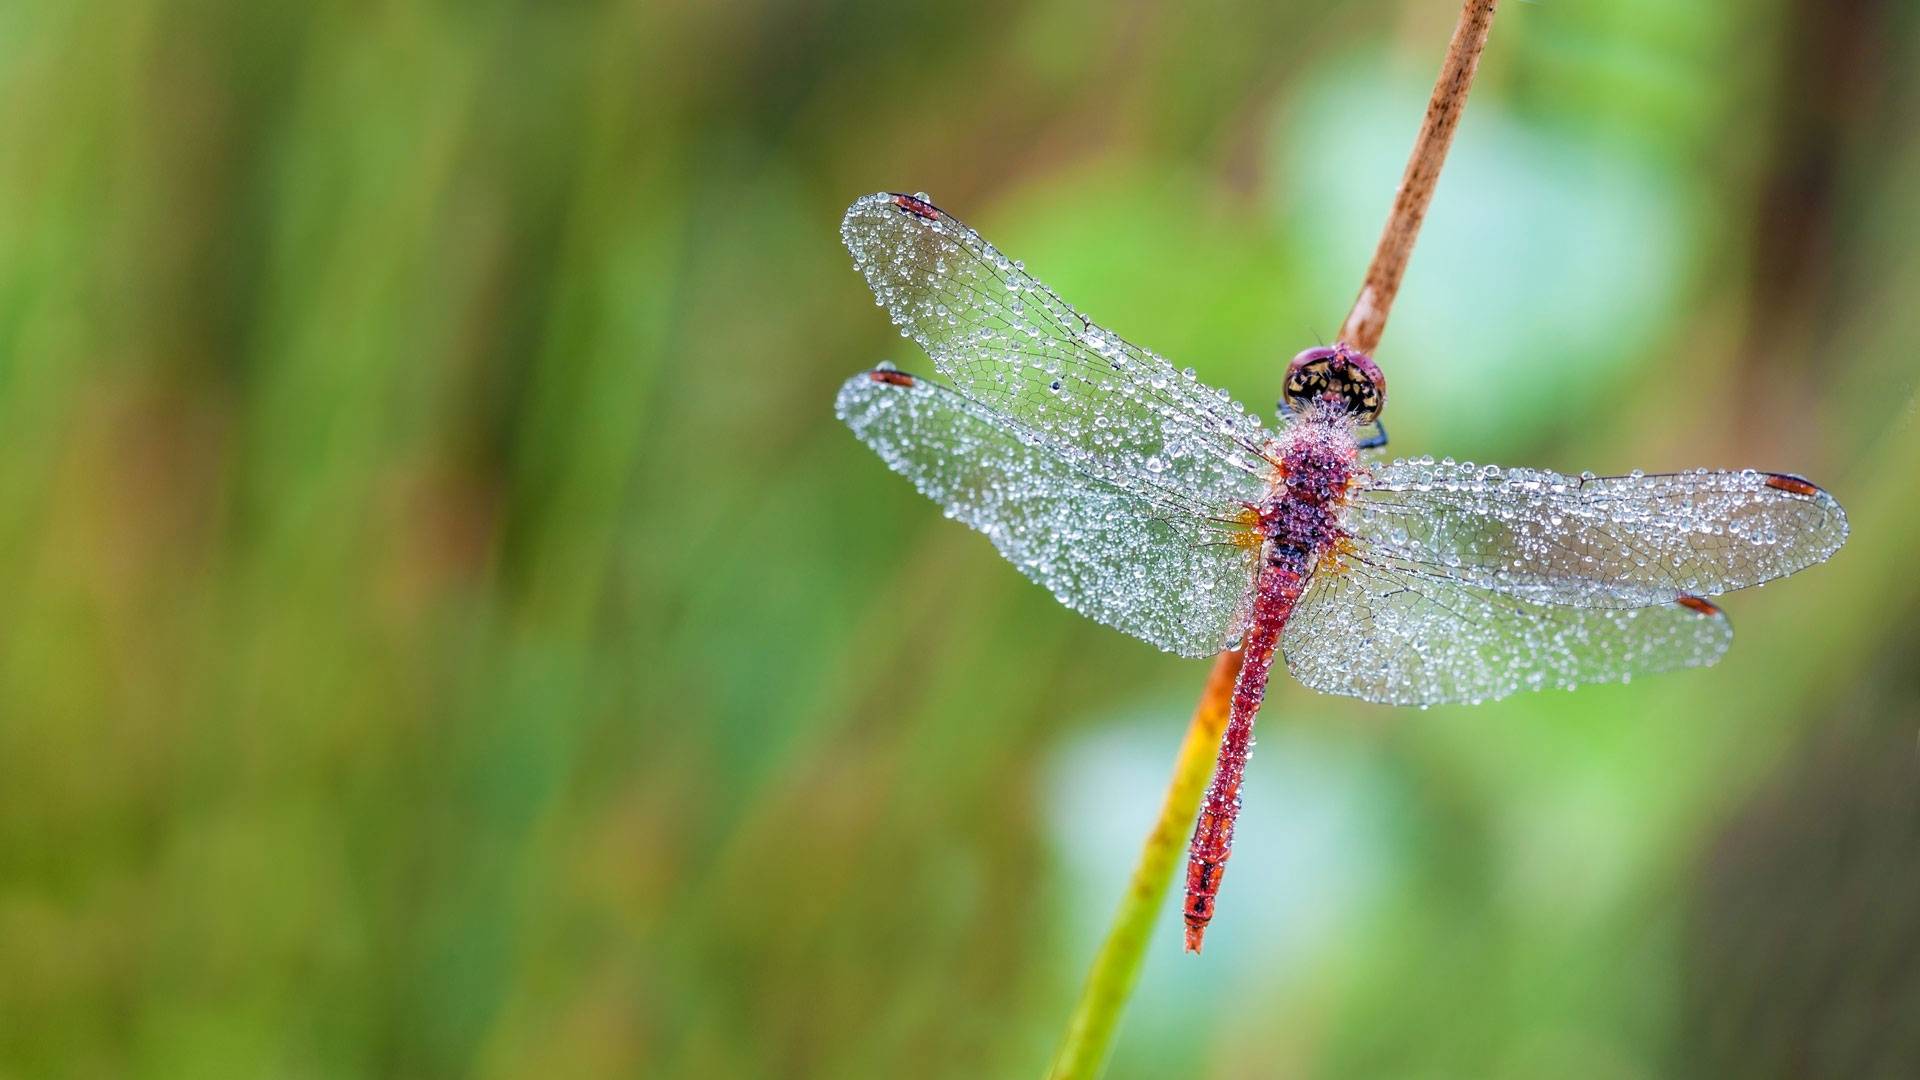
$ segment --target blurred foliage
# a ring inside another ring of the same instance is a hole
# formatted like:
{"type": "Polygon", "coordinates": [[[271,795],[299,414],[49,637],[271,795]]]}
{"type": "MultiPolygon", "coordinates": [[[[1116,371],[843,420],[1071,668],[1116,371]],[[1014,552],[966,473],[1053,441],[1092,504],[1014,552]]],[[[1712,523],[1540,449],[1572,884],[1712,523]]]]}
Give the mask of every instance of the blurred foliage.
{"type": "MultiPolygon", "coordinates": [[[[925,366],[876,311],[835,236],[841,208],[863,191],[926,188],[1092,314],[1266,409],[1284,357],[1336,329],[1372,244],[1453,16],[1451,3],[601,4],[24,0],[0,8],[0,431],[0,1077],[455,1076],[1037,1076],[1153,810],[1203,671],[1065,613],[883,469],[830,416],[837,382],[879,358],[925,366]]],[[[1717,670],[1474,709],[1394,712],[1276,687],[1250,784],[1245,840],[1204,960],[1161,933],[1115,1059],[1114,1077],[1907,1077],[1919,1072],[1920,812],[1915,348],[1920,338],[1920,8],[1887,0],[1682,4],[1509,4],[1384,347],[1396,449],[1573,469],[1747,465],[1808,473],[1850,507],[1855,539],[1829,566],[1729,603],[1742,640],[1717,670]]]]}

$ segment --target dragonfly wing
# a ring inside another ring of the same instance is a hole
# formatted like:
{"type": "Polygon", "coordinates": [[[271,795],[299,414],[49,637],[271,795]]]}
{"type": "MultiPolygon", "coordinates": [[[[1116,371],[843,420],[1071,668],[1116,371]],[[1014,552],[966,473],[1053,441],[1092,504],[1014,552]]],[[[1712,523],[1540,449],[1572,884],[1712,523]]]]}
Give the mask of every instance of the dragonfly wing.
{"type": "Polygon", "coordinates": [[[1430,705],[1495,700],[1522,690],[1627,681],[1634,676],[1716,663],[1731,643],[1731,626],[1719,608],[1695,597],[1632,609],[1539,604],[1511,594],[1451,579],[1426,577],[1349,558],[1319,570],[1285,627],[1282,646],[1291,672],[1312,689],[1388,704],[1430,705]]]}
{"type": "Polygon", "coordinates": [[[1848,535],[1845,513],[1830,495],[1799,477],[1747,470],[1579,478],[1540,470],[1433,463],[1430,459],[1387,464],[1350,502],[1345,522],[1358,551],[1374,563],[1471,584],[1539,602],[1605,607],[1634,607],[1666,603],[1681,595],[1715,595],[1779,578],[1828,558],[1848,535]]]}
{"type": "Polygon", "coordinates": [[[1230,492],[1250,503],[1263,496],[1272,467],[1262,454],[1270,436],[1243,406],[1085,318],[961,222],[916,196],[881,193],[857,199],[843,219],[842,236],[858,268],[896,325],[930,354],[937,369],[959,392],[1053,446],[1079,470],[1147,497],[1197,490],[1230,492]]]}
{"type": "Polygon", "coordinates": [[[1194,513],[1188,502],[1148,498],[1087,473],[1048,444],[1017,431],[981,405],[937,384],[885,368],[856,375],[841,387],[836,413],[896,471],[945,507],[947,515],[985,534],[1006,558],[1071,609],[1170,651],[1189,656],[1209,656],[1237,639],[1244,626],[1259,550],[1258,542],[1222,503],[1218,518],[1194,513]]]}

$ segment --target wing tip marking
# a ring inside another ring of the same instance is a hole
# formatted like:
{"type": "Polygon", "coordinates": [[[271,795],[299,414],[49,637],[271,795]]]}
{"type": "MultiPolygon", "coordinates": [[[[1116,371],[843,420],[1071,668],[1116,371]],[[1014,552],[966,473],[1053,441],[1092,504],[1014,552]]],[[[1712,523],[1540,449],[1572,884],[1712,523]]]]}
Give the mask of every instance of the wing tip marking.
{"type": "Polygon", "coordinates": [[[912,375],[891,367],[882,366],[872,369],[865,373],[867,379],[873,383],[899,387],[912,388],[918,385],[918,380],[912,375]]]}
{"type": "Polygon", "coordinates": [[[1680,606],[1707,617],[1724,617],[1724,611],[1706,598],[1690,594],[1682,594],[1676,597],[1675,602],[1680,606]]]}
{"type": "Polygon", "coordinates": [[[1766,473],[1764,482],[1767,487],[1800,497],[1815,498],[1824,493],[1821,488],[1802,477],[1787,473],[1766,473]]]}

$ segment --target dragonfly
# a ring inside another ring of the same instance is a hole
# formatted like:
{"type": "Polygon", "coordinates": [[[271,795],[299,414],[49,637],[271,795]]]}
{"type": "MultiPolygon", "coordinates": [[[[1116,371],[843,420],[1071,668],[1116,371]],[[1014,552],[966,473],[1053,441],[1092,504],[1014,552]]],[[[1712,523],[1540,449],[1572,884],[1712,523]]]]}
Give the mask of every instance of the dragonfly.
{"type": "Polygon", "coordinates": [[[1186,950],[1201,950],[1231,849],[1255,722],[1277,656],[1303,686],[1376,703],[1419,706],[1490,701],[1524,690],[1567,688],[1716,663],[1731,645],[1731,623],[1710,597],[1777,579],[1828,559],[1846,540],[1848,519],[1834,497],[1799,475],[1746,469],[1578,476],[1425,457],[1380,462],[1387,381],[1371,357],[1342,343],[1302,351],[1287,367],[1277,431],[1228,395],[1093,322],[923,194],[880,192],[854,201],[840,231],[858,269],[899,331],[924,349],[944,384],[882,364],[844,382],[835,412],[880,458],[1069,608],[1177,655],[1199,657],[1237,648],[1242,654],[1217,761],[1189,843],[1184,913],[1186,950]]]}

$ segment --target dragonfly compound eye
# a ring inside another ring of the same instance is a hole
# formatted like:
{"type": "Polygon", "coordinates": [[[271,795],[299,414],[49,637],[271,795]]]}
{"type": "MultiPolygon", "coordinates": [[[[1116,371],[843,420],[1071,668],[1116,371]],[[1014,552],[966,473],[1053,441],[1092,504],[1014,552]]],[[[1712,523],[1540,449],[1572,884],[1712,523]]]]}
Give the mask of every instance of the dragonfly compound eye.
{"type": "Polygon", "coordinates": [[[1386,385],[1383,373],[1367,354],[1338,345],[1304,350],[1291,361],[1284,386],[1282,410],[1296,414],[1306,412],[1316,403],[1335,405],[1356,423],[1365,424],[1376,420],[1386,401],[1386,385]]]}

